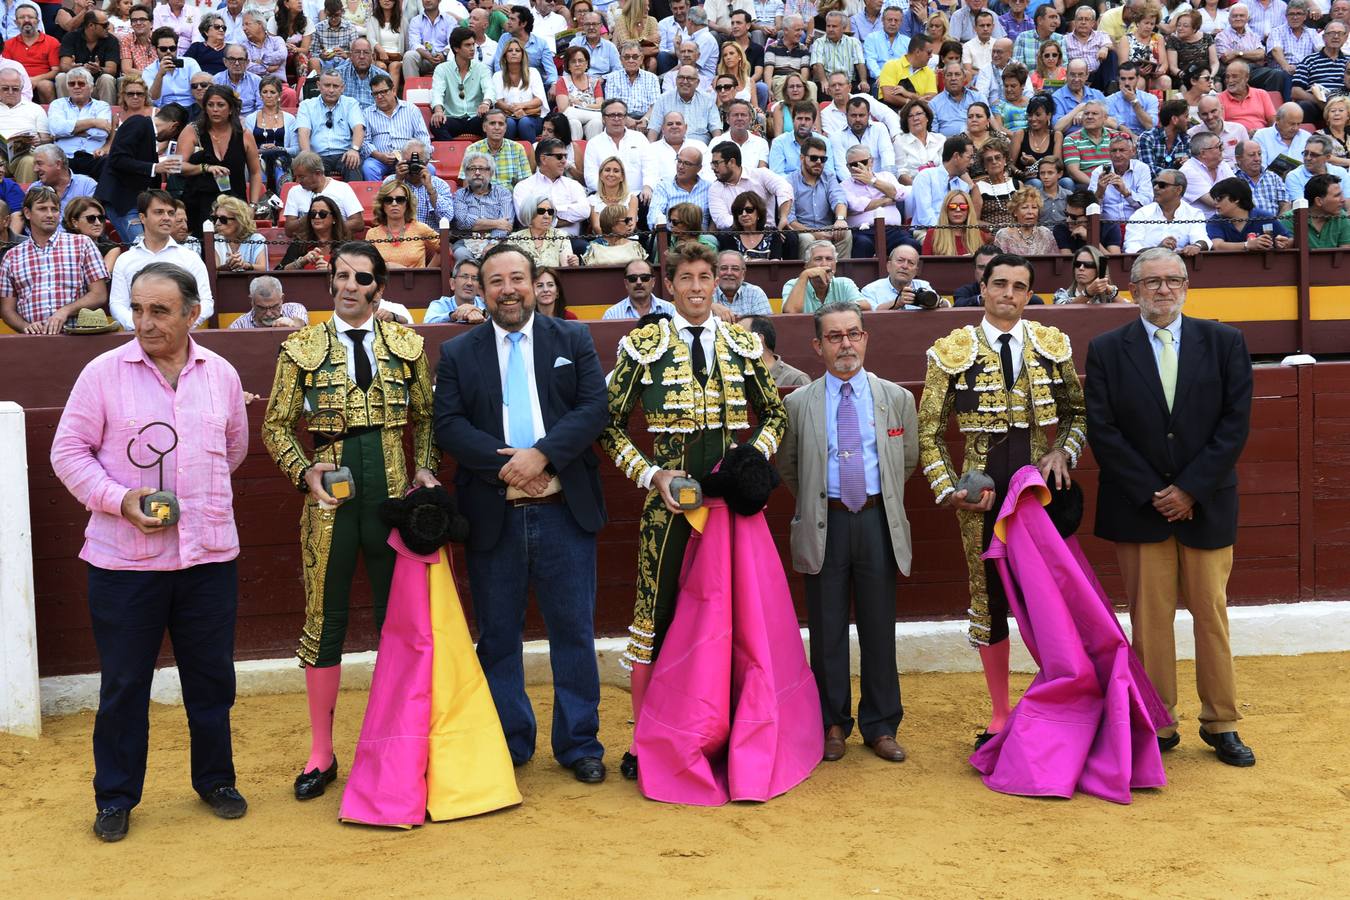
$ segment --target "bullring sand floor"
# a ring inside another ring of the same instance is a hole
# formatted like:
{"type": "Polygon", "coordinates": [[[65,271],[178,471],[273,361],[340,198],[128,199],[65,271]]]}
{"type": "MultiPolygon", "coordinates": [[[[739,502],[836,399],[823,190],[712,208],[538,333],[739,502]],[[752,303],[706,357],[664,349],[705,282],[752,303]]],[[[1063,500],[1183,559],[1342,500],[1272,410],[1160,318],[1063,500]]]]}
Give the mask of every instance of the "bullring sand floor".
{"type": "MultiPolygon", "coordinates": [[[[489,898],[800,897],[1344,897],[1350,862],[1350,653],[1291,658],[1248,658],[1237,661],[1244,716],[1240,732],[1259,757],[1253,770],[1221,766],[1196,737],[1193,666],[1182,664],[1182,745],[1167,756],[1168,788],[1138,793],[1128,808],[1080,795],[1069,801],[1007,797],[986,790],[965,760],[981,714],[982,679],[975,674],[903,676],[906,716],[900,736],[911,758],[900,766],[876,760],[854,737],[842,762],[822,765],[804,785],[772,802],[711,809],[682,808],[646,801],[617,772],[617,759],[628,738],[628,695],[605,687],[601,712],[611,778],[598,788],[580,785],[550,759],[546,732],[552,702],[546,689],[530,689],[541,721],[540,754],[517,773],[525,805],[496,814],[404,832],[339,825],[339,789],[305,805],[290,798],[290,783],[306,753],[304,696],[244,697],[234,715],[239,786],[252,805],[246,818],[231,823],[213,818],[187,785],[187,735],[181,707],[153,708],[150,768],[145,796],[124,843],[104,846],[91,835],[91,713],[46,720],[40,741],[0,735],[0,897],[455,897],[489,898]]],[[[348,691],[338,704],[339,754],[346,773],[366,696],[348,691]]]]}

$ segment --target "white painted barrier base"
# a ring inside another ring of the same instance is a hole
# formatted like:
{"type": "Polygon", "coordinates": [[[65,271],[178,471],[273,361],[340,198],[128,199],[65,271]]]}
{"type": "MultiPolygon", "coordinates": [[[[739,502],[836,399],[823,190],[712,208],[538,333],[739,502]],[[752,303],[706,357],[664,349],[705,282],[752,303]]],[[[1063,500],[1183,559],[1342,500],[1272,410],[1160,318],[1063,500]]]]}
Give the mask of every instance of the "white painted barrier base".
{"type": "Polygon", "coordinates": [[[25,418],[23,410],[16,402],[0,402],[0,460],[4,460],[4,483],[0,490],[0,733],[8,732],[36,738],[41,730],[34,602],[32,539],[29,505],[25,418]]]}
{"type": "MultiPolygon", "coordinates": [[[[1236,656],[1290,655],[1350,651],[1350,602],[1312,602],[1235,607],[1229,610],[1232,647],[1236,656]]],[[[966,641],[964,621],[926,621],[896,623],[897,659],[902,672],[978,672],[979,658],[966,641]]],[[[237,689],[240,696],[304,692],[304,672],[293,658],[237,662],[237,689]]],[[[98,674],[42,678],[41,684],[42,713],[49,716],[97,708],[99,678],[98,674]]],[[[596,641],[602,683],[627,688],[628,676],[618,663],[626,642],[624,638],[604,638],[596,641]]],[[[369,686],[376,653],[370,651],[343,656],[343,688],[363,689],[369,686]]],[[[533,641],[525,645],[526,682],[532,685],[551,682],[547,641],[533,641]]],[[[156,670],[151,697],[155,703],[182,704],[181,693],[176,667],[156,670]]],[[[1176,648],[1180,659],[1195,658],[1190,613],[1179,611],[1176,623],[1176,648]]],[[[1010,663],[1015,671],[1034,672],[1032,661],[1020,641],[1014,641],[1010,663]]],[[[858,671],[858,645],[855,631],[850,640],[853,673],[858,671]]],[[[297,703],[297,716],[304,716],[302,704],[297,703]]],[[[1121,615],[1122,624],[1129,633],[1128,619],[1121,615]]],[[[1017,634],[1016,623],[1010,621],[1013,633],[1017,634]]]]}

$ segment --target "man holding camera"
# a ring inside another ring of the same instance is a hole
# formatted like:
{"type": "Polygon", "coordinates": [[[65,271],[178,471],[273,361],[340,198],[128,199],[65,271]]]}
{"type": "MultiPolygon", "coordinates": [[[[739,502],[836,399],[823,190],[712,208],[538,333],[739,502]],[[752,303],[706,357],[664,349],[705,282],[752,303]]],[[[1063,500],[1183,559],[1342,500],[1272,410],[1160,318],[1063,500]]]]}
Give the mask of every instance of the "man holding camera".
{"type": "Polygon", "coordinates": [[[916,277],[921,264],[919,251],[909,244],[901,244],[891,250],[888,257],[887,277],[871,282],[862,289],[862,295],[870,303],[873,310],[905,310],[928,309],[951,306],[951,302],[941,297],[927,281],[916,277]]]}
{"type": "Polygon", "coordinates": [[[340,683],[340,661],[348,623],[351,587],[357,555],[364,557],[377,631],[382,627],[395,558],[378,508],[385,499],[403,496],[410,483],[404,451],[404,428],[413,427],[413,485],[435,487],[440,455],[432,440],[432,384],[422,338],[412,330],[376,315],[387,281],[386,263],[372,244],[351,240],[335,249],[329,276],[335,314],[329,321],[299,329],[282,344],[262,432],[263,441],[274,461],[305,497],[300,526],[306,599],[305,622],[297,654],[305,668],[311,727],[311,755],[293,785],[297,800],[316,799],[337,776],[337,762],[333,750],[333,715],[340,683]],[[316,448],[312,455],[296,436],[302,421],[316,448]]]}
{"type": "Polygon", "coordinates": [[[417,203],[418,218],[433,229],[438,229],[441,218],[453,221],[452,189],[445,181],[433,174],[427,164],[429,157],[429,148],[419,140],[410,140],[403,146],[402,159],[395,164],[394,173],[383,180],[387,182],[396,179],[409,187],[417,203]]]}

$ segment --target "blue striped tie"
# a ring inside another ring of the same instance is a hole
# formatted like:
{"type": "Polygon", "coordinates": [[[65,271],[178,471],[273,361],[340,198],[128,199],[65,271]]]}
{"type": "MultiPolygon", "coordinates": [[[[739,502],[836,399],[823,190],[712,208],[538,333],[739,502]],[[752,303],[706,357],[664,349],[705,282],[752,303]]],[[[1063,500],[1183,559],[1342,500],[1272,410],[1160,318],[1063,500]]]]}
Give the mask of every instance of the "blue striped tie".
{"type": "Polygon", "coordinates": [[[520,344],[524,337],[523,333],[515,332],[507,336],[511,344],[508,361],[505,400],[508,408],[509,444],[516,448],[528,448],[534,445],[534,426],[529,395],[527,375],[524,357],[520,344]]]}

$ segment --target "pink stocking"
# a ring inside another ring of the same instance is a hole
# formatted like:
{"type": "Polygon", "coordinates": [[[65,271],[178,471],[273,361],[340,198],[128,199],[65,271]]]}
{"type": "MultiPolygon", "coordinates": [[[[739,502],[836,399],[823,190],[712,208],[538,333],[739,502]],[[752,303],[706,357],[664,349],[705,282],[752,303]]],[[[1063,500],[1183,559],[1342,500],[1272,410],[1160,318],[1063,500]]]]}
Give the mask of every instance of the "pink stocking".
{"type": "Polygon", "coordinates": [[[319,668],[310,666],[305,669],[307,695],[311,729],[311,752],[303,771],[327,770],[334,759],[333,736],[334,713],[340,685],[341,665],[319,668]]]}
{"type": "Polygon", "coordinates": [[[1005,639],[995,644],[979,647],[979,651],[987,687],[992,707],[991,719],[987,731],[992,734],[1001,731],[1005,725],[1010,712],[1009,699],[1009,661],[1010,641],[1005,639]]]}
{"type": "Polygon", "coordinates": [[[652,665],[634,664],[630,674],[631,697],[635,730],[645,693],[651,678],[652,665]]]}

